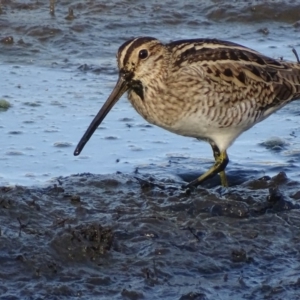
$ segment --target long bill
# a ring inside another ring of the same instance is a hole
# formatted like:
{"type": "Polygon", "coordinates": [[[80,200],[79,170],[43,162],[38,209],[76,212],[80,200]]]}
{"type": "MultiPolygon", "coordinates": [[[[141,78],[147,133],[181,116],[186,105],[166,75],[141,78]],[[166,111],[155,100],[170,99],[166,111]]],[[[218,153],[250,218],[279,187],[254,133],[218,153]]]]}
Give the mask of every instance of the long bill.
{"type": "Polygon", "coordinates": [[[79,142],[74,152],[75,157],[76,156],[80,154],[85,145],[91,137],[97,128],[101,123],[106,116],[114,105],[119,99],[128,89],[128,84],[123,77],[123,76],[120,75],[117,83],[115,87],[109,97],[106,101],[93,120],[83,136],[79,142]]]}

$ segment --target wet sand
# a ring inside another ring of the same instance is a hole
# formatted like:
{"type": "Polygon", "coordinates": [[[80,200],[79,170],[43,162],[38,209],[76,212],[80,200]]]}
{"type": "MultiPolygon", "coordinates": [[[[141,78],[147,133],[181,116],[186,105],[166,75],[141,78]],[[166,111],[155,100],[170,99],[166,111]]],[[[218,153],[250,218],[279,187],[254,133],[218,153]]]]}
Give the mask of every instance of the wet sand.
{"type": "Polygon", "coordinates": [[[203,37],[213,37],[239,42],[273,57],[295,60],[291,48],[300,49],[299,36],[300,5],[295,1],[274,2],[238,1],[233,4],[220,1],[187,2],[171,1],[164,5],[156,1],[66,1],[56,4],[50,12],[49,2],[2,0],[0,7],[0,55],[1,63],[0,98],[13,104],[8,110],[0,112],[1,147],[0,168],[0,299],[268,299],[300,299],[299,208],[300,204],[299,149],[299,104],[295,102],[242,136],[229,151],[230,163],[228,170],[230,189],[219,187],[219,178],[215,178],[199,188],[187,191],[180,188],[183,183],[192,179],[210,166],[212,161],[210,149],[197,141],[170,135],[142,121],[124,99],[110,114],[110,118],[97,132],[80,159],[72,156],[75,145],[112,88],[116,78],[115,52],[119,45],[132,36],[151,35],[164,40],[203,37]]]}

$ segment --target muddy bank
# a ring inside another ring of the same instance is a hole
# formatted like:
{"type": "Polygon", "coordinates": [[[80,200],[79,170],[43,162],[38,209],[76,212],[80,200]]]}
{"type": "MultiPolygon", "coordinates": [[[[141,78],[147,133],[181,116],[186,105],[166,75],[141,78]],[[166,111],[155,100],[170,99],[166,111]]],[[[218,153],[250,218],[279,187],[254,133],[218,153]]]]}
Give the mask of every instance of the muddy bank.
{"type": "MultiPolygon", "coordinates": [[[[299,213],[300,183],[288,179],[283,172],[272,178],[266,177],[245,182],[240,185],[226,189],[215,187],[209,189],[201,188],[188,192],[180,190],[158,188],[140,184],[133,176],[119,174],[112,176],[82,174],[58,179],[46,187],[27,187],[17,186],[0,188],[0,222],[1,226],[0,249],[1,270],[0,299],[18,299],[27,297],[31,299],[59,299],[65,298],[94,299],[206,299],[265,299],[297,299],[300,286],[300,270],[299,237],[300,217],[299,213]]],[[[170,181],[169,186],[179,186],[170,181]]]]}
{"type": "MultiPolygon", "coordinates": [[[[130,174],[137,168],[148,173],[152,170],[155,177],[160,173],[162,177],[175,176],[180,172],[201,171],[205,164],[211,164],[213,158],[210,146],[192,139],[177,136],[150,125],[137,114],[124,97],[112,110],[79,157],[73,157],[74,148],[94,116],[110,93],[117,80],[116,52],[124,41],[135,36],[153,36],[164,42],[179,39],[202,38],[219,38],[242,44],[271,57],[296,61],[292,48],[300,50],[299,35],[300,4],[295,1],[200,1],[169,1],[167,5],[154,1],[125,1],[113,0],[108,3],[101,0],[87,1],[76,0],[54,1],[35,1],[1,0],[0,5],[0,100],[7,100],[12,105],[6,112],[0,111],[1,150],[0,161],[0,185],[18,184],[30,186],[43,183],[54,177],[86,172],[100,174],[112,174],[118,171],[130,174]],[[175,161],[165,172],[170,160],[175,161]],[[182,158],[180,163],[176,165],[177,158],[182,158]]],[[[239,164],[238,169],[245,173],[259,172],[259,177],[266,173],[272,176],[280,171],[273,168],[279,167],[292,178],[299,180],[298,166],[300,145],[298,133],[300,129],[299,104],[295,102],[242,135],[228,151],[231,164],[239,164]],[[279,142],[276,152],[266,145],[270,138],[279,142]]]]}

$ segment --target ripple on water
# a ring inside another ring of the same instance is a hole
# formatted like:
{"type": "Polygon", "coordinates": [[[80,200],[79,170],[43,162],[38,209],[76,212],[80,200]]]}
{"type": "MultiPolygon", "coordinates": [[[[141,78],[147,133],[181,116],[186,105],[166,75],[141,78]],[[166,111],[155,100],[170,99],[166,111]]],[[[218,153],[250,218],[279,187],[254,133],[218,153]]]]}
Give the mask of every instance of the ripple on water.
{"type": "Polygon", "coordinates": [[[152,128],[153,126],[153,125],[145,123],[140,123],[142,124],[137,124],[136,127],[143,128],[152,128]]]}
{"type": "Polygon", "coordinates": [[[129,147],[131,151],[142,151],[145,150],[141,147],[139,147],[134,145],[130,145],[127,147],[129,147]]]}
{"type": "Polygon", "coordinates": [[[25,154],[21,151],[15,150],[11,150],[9,151],[8,151],[4,154],[11,156],[16,156],[23,155],[25,154]]]}
{"type": "Polygon", "coordinates": [[[298,163],[300,158],[300,150],[299,148],[295,148],[295,149],[284,151],[284,155],[290,158],[289,160],[288,158],[288,162],[293,163],[298,163]]]}
{"type": "Polygon", "coordinates": [[[254,22],[252,21],[260,22],[264,21],[269,20],[283,22],[293,23],[299,20],[300,6],[297,1],[287,1],[275,2],[271,5],[267,2],[261,3],[257,3],[249,1],[244,1],[236,2],[233,4],[228,3],[227,4],[225,0],[224,3],[218,3],[221,5],[215,5],[208,11],[207,18],[217,21],[218,20],[223,20],[235,22],[254,22]]]}
{"type": "Polygon", "coordinates": [[[119,118],[119,121],[124,122],[132,122],[135,120],[133,118],[123,117],[124,118],[119,118]]]}
{"type": "Polygon", "coordinates": [[[53,40],[53,36],[59,35],[59,34],[63,33],[62,30],[54,27],[51,27],[47,25],[48,26],[33,26],[33,27],[28,29],[27,32],[28,35],[37,37],[40,41],[45,41],[52,38],[53,40]]]}
{"type": "Polygon", "coordinates": [[[37,102],[24,102],[23,104],[27,106],[33,107],[37,107],[41,106],[41,102],[39,101],[35,101],[37,102]]]}
{"type": "Polygon", "coordinates": [[[152,143],[157,144],[168,144],[168,142],[167,141],[159,140],[156,140],[152,141],[152,143]]]}
{"type": "Polygon", "coordinates": [[[16,130],[14,131],[9,131],[8,134],[15,135],[23,134],[23,131],[20,131],[16,130]]]}
{"type": "Polygon", "coordinates": [[[104,139],[109,140],[116,140],[120,138],[116,136],[107,136],[105,137],[104,138],[104,139]]]}
{"type": "Polygon", "coordinates": [[[279,137],[272,137],[263,142],[259,143],[260,146],[262,146],[267,149],[273,151],[278,152],[284,150],[289,144],[288,142],[283,139],[279,137]]]}
{"type": "Polygon", "coordinates": [[[55,129],[45,129],[44,132],[49,133],[53,133],[58,132],[61,130],[55,129]]]}
{"type": "Polygon", "coordinates": [[[77,159],[84,160],[92,158],[90,157],[92,156],[84,155],[79,155],[81,156],[77,156],[76,159],[77,161],[77,159]]]}
{"type": "Polygon", "coordinates": [[[60,102],[55,100],[56,101],[52,101],[51,100],[50,105],[62,107],[67,107],[65,105],[60,102]]]}
{"type": "Polygon", "coordinates": [[[24,176],[28,178],[34,178],[37,176],[33,173],[26,173],[24,176]]]}
{"type": "Polygon", "coordinates": [[[60,148],[72,147],[73,145],[73,143],[67,142],[56,142],[52,145],[55,147],[60,148]]]}

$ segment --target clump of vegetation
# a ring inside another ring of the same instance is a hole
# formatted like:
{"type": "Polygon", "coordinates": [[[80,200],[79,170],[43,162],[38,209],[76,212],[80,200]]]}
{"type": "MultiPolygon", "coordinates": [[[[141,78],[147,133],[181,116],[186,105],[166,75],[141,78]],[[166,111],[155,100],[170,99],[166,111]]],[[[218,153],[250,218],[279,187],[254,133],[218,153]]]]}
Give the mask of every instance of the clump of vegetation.
{"type": "Polygon", "coordinates": [[[11,106],[11,105],[8,101],[4,99],[0,99],[0,111],[4,111],[8,110],[11,106]]]}

